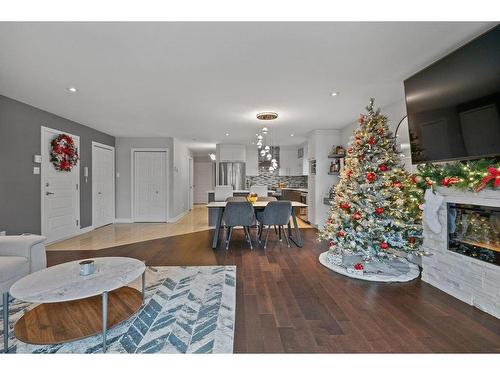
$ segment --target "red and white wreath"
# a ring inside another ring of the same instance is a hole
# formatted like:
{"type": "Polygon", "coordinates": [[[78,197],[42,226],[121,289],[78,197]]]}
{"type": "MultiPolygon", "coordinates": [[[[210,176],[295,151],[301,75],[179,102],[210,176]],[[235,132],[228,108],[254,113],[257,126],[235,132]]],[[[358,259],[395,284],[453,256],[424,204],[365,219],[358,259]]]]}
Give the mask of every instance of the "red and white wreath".
{"type": "Polygon", "coordinates": [[[70,171],[77,163],[79,159],[78,151],[74,144],[73,139],[69,136],[65,134],[60,134],[52,140],[51,145],[51,161],[56,169],[56,170],[61,171],[70,171]]]}

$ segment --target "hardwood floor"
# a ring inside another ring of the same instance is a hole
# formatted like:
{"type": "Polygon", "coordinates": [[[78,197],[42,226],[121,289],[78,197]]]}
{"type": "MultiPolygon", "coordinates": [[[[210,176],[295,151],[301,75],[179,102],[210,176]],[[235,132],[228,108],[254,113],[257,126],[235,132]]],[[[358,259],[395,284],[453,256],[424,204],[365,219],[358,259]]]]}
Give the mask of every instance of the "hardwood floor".
{"type": "Polygon", "coordinates": [[[435,353],[500,352],[500,320],[462,302],[419,280],[401,284],[374,283],[351,279],[337,274],[320,265],[317,258],[327,245],[317,242],[316,229],[303,229],[304,248],[290,247],[270,237],[268,248],[249,249],[240,230],[235,230],[229,251],[224,251],[221,246],[215,251],[210,248],[211,231],[203,231],[92,251],[48,251],[49,265],[92,256],[128,256],[143,260],[149,265],[237,265],[237,297],[235,339],[235,353],[435,353]]]}

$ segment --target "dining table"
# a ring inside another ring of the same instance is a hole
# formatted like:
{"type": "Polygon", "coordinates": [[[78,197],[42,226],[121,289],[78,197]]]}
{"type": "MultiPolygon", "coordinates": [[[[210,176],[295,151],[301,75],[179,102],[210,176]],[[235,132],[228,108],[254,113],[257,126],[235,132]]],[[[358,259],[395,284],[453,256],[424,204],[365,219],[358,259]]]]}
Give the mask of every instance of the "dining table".
{"type": "MultiPolygon", "coordinates": [[[[299,227],[298,227],[296,214],[295,213],[295,208],[303,208],[307,207],[307,204],[295,201],[291,201],[292,207],[291,213],[291,217],[293,224],[293,229],[289,221],[287,228],[287,234],[289,238],[296,246],[301,247],[303,246],[303,242],[299,227]]],[[[207,204],[206,207],[210,209],[217,209],[217,219],[215,228],[212,239],[212,250],[217,248],[220,236],[220,231],[222,228],[223,215],[225,207],[227,203],[226,201],[214,201],[207,204]]],[[[258,202],[251,203],[255,211],[256,210],[264,210],[269,202],[267,201],[256,201],[258,202]]]]}

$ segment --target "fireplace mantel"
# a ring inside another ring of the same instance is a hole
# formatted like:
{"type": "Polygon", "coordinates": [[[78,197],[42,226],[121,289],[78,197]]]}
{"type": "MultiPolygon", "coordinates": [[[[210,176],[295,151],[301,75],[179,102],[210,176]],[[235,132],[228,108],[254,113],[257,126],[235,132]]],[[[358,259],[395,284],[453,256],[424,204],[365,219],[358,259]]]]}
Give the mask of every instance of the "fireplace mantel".
{"type": "Polygon", "coordinates": [[[440,187],[436,191],[445,198],[438,212],[439,220],[442,226],[442,231],[438,234],[431,231],[424,222],[423,240],[423,247],[433,255],[422,258],[422,280],[469,304],[474,306],[500,319],[500,266],[489,263],[447,250],[448,243],[447,232],[447,203],[455,203],[479,205],[494,207],[500,207],[500,190],[484,190],[478,193],[461,191],[457,189],[440,187]]]}

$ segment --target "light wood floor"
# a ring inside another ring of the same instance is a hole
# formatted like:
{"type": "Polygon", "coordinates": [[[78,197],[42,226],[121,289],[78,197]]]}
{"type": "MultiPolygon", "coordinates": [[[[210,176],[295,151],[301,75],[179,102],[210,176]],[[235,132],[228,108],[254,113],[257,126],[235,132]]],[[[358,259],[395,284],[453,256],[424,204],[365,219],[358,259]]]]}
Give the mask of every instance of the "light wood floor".
{"type": "MultiPolygon", "coordinates": [[[[188,214],[175,223],[143,223],[121,224],[114,224],[99,228],[90,232],[65,240],[47,246],[47,250],[54,251],[81,250],[96,250],[145,241],[208,230],[208,210],[204,204],[196,205],[188,214]]],[[[310,225],[298,219],[298,225],[302,228],[311,228],[310,225]]]]}

